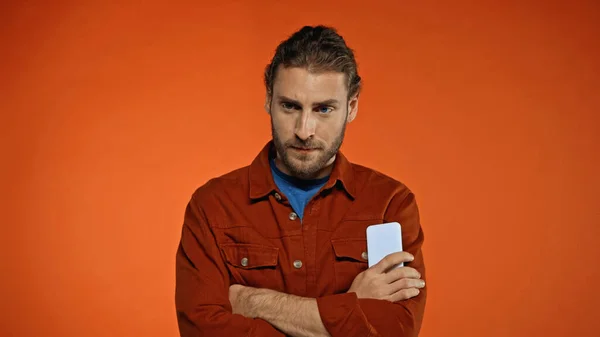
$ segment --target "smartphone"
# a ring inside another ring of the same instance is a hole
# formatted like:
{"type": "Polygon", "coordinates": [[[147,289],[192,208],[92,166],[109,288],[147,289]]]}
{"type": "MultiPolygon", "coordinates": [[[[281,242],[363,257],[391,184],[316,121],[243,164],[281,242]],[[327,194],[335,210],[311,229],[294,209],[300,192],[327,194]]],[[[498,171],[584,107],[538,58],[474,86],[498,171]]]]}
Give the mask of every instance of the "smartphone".
{"type": "MultiPolygon", "coordinates": [[[[396,222],[387,223],[368,226],[366,230],[367,242],[368,266],[370,267],[378,263],[386,256],[392,253],[403,251],[401,224],[396,222]]],[[[395,268],[404,266],[402,263],[395,268]]]]}

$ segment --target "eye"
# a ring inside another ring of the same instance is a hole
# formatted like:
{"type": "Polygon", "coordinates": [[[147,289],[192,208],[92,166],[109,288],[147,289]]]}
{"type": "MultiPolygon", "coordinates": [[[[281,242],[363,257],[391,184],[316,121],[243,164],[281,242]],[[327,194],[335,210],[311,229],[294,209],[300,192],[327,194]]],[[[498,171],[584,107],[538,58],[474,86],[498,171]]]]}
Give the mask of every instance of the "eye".
{"type": "Polygon", "coordinates": [[[283,102],[282,101],[281,106],[284,110],[292,110],[296,108],[296,105],[288,102],[283,102]]]}
{"type": "Polygon", "coordinates": [[[328,106],[321,106],[317,108],[317,111],[322,114],[328,114],[332,112],[333,110],[333,108],[328,106]]]}

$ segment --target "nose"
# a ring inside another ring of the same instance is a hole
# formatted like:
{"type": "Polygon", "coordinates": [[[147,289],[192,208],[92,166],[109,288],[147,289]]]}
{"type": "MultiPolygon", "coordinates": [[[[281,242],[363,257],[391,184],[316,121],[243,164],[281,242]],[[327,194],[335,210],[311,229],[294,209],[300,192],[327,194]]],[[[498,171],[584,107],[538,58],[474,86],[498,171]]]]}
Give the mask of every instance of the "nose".
{"type": "Polygon", "coordinates": [[[295,133],[297,137],[304,141],[309,139],[315,134],[316,124],[316,120],[310,111],[303,111],[299,116],[296,124],[296,128],[295,133]]]}

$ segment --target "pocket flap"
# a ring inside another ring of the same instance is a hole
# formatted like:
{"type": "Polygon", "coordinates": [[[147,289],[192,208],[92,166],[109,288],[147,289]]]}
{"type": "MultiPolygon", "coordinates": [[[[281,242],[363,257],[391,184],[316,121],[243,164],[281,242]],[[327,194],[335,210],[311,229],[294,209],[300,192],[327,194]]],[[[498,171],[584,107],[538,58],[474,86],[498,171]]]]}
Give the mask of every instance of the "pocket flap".
{"type": "Polygon", "coordinates": [[[250,269],[264,267],[276,267],[278,260],[278,248],[260,245],[250,244],[223,244],[221,248],[225,256],[228,263],[236,267],[244,269],[250,269]]]}
{"type": "Polygon", "coordinates": [[[366,241],[363,237],[362,239],[337,239],[331,241],[335,254],[338,259],[349,259],[354,260],[360,262],[368,262],[367,247],[366,241]]]}

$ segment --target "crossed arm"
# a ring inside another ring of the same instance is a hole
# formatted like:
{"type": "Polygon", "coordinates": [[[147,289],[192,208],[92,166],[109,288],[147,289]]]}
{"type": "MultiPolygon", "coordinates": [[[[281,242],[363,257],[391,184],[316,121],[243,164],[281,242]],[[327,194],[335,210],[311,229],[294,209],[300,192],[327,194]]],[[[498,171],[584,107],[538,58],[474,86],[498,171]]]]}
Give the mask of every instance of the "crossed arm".
{"type": "MultiPolygon", "coordinates": [[[[176,290],[176,304],[181,337],[204,336],[281,336],[285,334],[293,336],[416,336],[419,330],[424,308],[425,295],[421,275],[416,269],[423,269],[421,252],[422,234],[419,230],[405,247],[412,255],[407,252],[390,255],[379,264],[368,269],[357,276],[347,293],[324,296],[315,299],[295,296],[266,289],[259,289],[229,284],[229,275],[213,236],[202,211],[192,198],[187,207],[180,246],[177,253],[176,268],[177,275],[176,290]],[[414,261],[409,263],[413,267],[389,268],[401,262],[409,262],[414,256],[414,261]]],[[[401,213],[398,221],[407,220],[401,213]]]]}
{"type": "Polygon", "coordinates": [[[229,291],[234,314],[240,314],[249,318],[259,318],[265,320],[279,330],[290,336],[330,336],[323,323],[319,314],[317,303],[316,299],[306,298],[282,293],[267,289],[261,289],[246,287],[238,285],[232,285],[229,291]]]}
{"type": "MultiPolygon", "coordinates": [[[[249,318],[262,318],[287,335],[302,337],[311,337],[331,336],[322,321],[316,299],[306,298],[290,295],[267,289],[260,289],[236,285],[232,285],[228,291],[233,313],[242,315],[249,318]]],[[[402,262],[406,263],[415,259],[412,255],[404,252],[389,255],[379,263],[357,276],[348,292],[355,293],[358,298],[370,298],[394,302],[405,300],[417,296],[425,284],[417,270],[410,267],[389,270],[402,262]]]]}

